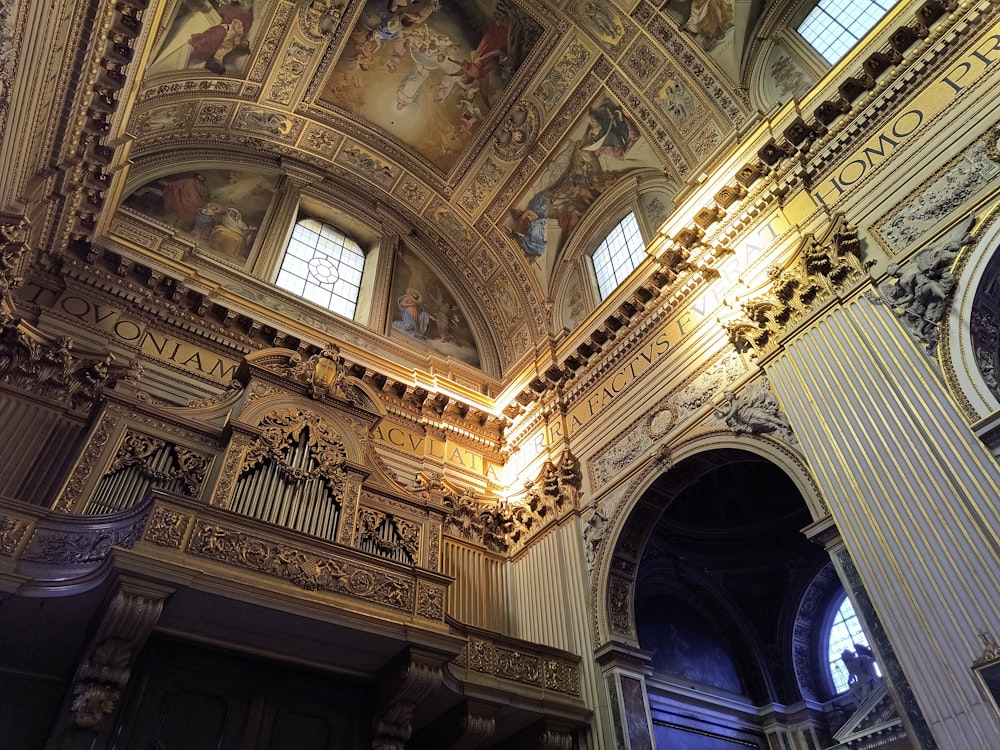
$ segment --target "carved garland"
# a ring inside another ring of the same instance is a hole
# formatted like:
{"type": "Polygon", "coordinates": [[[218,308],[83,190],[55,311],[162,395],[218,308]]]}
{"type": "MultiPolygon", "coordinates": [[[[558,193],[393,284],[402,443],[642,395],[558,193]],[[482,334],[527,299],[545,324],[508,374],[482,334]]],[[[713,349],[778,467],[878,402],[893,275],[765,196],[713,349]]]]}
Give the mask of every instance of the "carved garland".
{"type": "Polygon", "coordinates": [[[319,477],[326,478],[337,491],[344,489],[346,449],[339,436],[331,430],[321,418],[313,412],[294,409],[283,409],[264,417],[260,424],[262,435],[250,445],[242,466],[241,473],[246,473],[267,459],[271,461],[280,473],[290,480],[298,482],[319,477]],[[292,465],[286,457],[290,449],[300,441],[304,430],[308,430],[308,444],[315,460],[315,466],[310,469],[303,469],[292,465]]]}

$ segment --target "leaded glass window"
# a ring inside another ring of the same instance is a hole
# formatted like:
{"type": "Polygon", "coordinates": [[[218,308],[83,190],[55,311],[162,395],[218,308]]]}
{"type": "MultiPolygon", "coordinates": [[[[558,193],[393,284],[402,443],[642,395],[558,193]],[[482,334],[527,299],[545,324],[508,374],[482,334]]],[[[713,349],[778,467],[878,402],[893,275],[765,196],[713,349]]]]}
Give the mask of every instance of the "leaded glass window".
{"type": "Polygon", "coordinates": [[[836,64],[866,33],[872,29],[894,4],[888,0],[821,0],[810,12],[798,28],[798,33],[831,65],[836,64]]]}
{"type": "Polygon", "coordinates": [[[333,226],[314,219],[303,219],[296,223],[275,282],[277,286],[347,318],[353,318],[359,296],[364,262],[364,254],[357,242],[333,226]]]}
{"type": "Polygon", "coordinates": [[[601,244],[594,252],[592,258],[602,301],[606,298],[624,281],[639,264],[645,256],[645,245],[634,213],[630,213],[609,233],[601,244]]]}
{"type": "MultiPolygon", "coordinates": [[[[843,651],[855,651],[855,645],[860,645],[868,649],[869,643],[851,603],[850,599],[845,596],[834,616],[830,629],[828,640],[828,657],[829,667],[835,690],[838,694],[846,692],[848,688],[849,672],[842,658],[843,651]]],[[[877,663],[875,667],[876,674],[882,676],[877,663]]]]}

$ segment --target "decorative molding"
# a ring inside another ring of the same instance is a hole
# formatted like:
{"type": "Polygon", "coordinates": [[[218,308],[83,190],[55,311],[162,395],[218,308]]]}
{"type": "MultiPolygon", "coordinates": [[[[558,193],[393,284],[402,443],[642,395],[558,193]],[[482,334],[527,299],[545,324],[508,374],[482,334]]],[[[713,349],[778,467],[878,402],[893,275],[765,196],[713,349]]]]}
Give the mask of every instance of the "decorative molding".
{"type": "Polygon", "coordinates": [[[580,696],[581,686],[578,661],[548,654],[525,643],[517,644],[497,639],[489,639],[485,633],[470,635],[465,651],[464,666],[474,672],[561,693],[570,696],[580,696]]]}
{"type": "Polygon", "coordinates": [[[0,311],[0,381],[12,387],[31,392],[35,396],[79,410],[88,409],[103,389],[123,380],[136,383],[141,376],[141,365],[116,362],[113,354],[75,350],[74,340],[66,336],[55,338],[47,336],[13,315],[0,311]]]}
{"type": "Polygon", "coordinates": [[[280,579],[306,591],[325,591],[364,601],[399,612],[410,614],[414,611],[415,595],[415,583],[412,577],[389,572],[372,566],[362,565],[345,558],[312,552],[253,534],[230,529],[199,518],[186,548],[187,552],[280,579]]]}

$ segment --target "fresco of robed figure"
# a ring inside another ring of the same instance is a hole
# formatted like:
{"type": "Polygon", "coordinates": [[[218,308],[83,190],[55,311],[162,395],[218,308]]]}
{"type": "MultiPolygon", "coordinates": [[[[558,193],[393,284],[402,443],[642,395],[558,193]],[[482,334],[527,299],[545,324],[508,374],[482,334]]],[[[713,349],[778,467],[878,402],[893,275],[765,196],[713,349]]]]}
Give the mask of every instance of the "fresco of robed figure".
{"type": "Polygon", "coordinates": [[[510,0],[369,0],[321,94],[321,101],[356,114],[392,134],[444,171],[450,168],[491,110],[542,30],[540,26],[510,0]]]}
{"type": "Polygon", "coordinates": [[[609,97],[597,100],[543,166],[527,191],[511,210],[506,225],[524,254],[535,261],[543,282],[547,277],[556,257],[584,216],[604,193],[627,174],[644,169],[662,170],[659,161],[649,145],[640,134],[634,122],[624,114],[621,107],[609,97]]]}
{"type": "Polygon", "coordinates": [[[176,173],[147,182],[129,195],[124,205],[185,232],[199,239],[199,246],[218,256],[237,262],[246,261],[275,192],[277,178],[272,175],[236,170],[207,169],[176,173]]]}
{"type": "Polygon", "coordinates": [[[178,0],[174,15],[158,41],[147,72],[148,76],[185,70],[205,70],[219,75],[241,73],[253,49],[258,28],[262,27],[267,10],[273,0],[178,0]]]}
{"type": "Polygon", "coordinates": [[[404,248],[397,251],[390,296],[392,301],[390,336],[400,341],[419,344],[445,356],[450,356],[474,366],[480,366],[480,356],[471,331],[457,303],[438,277],[422,259],[404,248]]]}

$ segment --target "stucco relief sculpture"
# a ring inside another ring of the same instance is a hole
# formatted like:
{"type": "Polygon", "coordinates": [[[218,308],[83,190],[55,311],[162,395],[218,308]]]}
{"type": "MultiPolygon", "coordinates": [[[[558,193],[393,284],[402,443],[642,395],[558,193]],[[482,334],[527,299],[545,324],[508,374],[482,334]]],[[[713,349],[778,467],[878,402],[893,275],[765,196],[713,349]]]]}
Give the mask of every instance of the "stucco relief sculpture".
{"type": "Polygon", "coordinates": [[[950,271],[961,248],[975,241],[971,234],[974,219],[960,241],[956,244],[929,248],[920,253],[907,265],[891,264],[885,269],[894,282],[885,282],[879,285],[879,299],[873,300],[888,305],[906,327],[924,346],[928,353],[934,354],[939,340],[938,324],[943,317],[955,288],[956,280],[950,271]]]}
{"type": "Polygon", "coordinates": [[[787,417],[781,410],[775,397],[769,390],[768,384],[765,379],[761,385],[750,385],[742,396],[738,396],[733,390],[723,391],[727,404],[714,409],[715,416],[724,421],[735,434],[750,434],[773,433],[790,443],[797,442],[787,417]]]}

